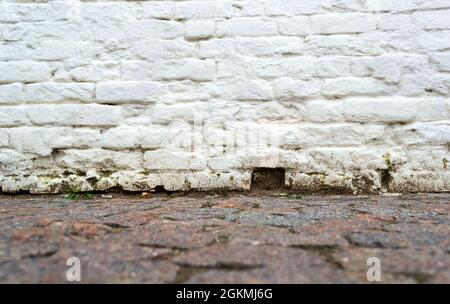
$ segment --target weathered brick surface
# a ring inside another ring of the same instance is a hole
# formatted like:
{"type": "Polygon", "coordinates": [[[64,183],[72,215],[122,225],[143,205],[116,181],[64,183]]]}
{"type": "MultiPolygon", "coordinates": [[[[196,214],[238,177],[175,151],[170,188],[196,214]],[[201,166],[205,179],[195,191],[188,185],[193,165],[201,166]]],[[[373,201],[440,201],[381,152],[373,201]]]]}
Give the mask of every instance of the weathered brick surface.
{"type": "Polygon", "coordinates": [[[329,190],[360,192],[450,191],[449,153],[450,89],[450,0],[369,0],[231,0],[115,1],[9,0],[0,2],[0,188],[2,192],[63,192],[71,189],[100,190],[117,187],[129,190],[148,190],[160,185],[169,190],[208,189],[249,189],[253,167],[281,167],[286,169],[286,185],[306,191],[329,190]]]}
{"type": "Polygon", "coordinates": [[[295,194],[270,192],[250,194],[235,193],[226,195],[202,194],[162,194],[130,195],[112,194],[109,198],[96,193],[89,201],[80,193],[81,200],[70,200],[61,196],[0,195],[0,283],[65,283],[66,261],[69,257],[79,257],[81,264],[81,283],[352,283],[367,283],[367,260],[372,257],[380,258],[381,265],[381,283],[450,283],[449,194],[386,196],[300,196],[295,194]]]}

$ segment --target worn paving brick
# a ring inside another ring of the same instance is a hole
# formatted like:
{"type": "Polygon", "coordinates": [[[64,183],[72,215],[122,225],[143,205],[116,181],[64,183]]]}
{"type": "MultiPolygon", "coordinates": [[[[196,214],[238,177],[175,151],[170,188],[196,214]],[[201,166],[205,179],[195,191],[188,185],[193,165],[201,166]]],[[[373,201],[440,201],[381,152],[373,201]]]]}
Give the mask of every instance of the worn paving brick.
{"type": "Polygon", "coordinates": [[[345,235],[345,238],[353,245],[361,247],[374,248],[391,248],[396,249],[409,247],[408,241],[401,235],[396,233],[378,232],[353,232],[345,235]]]}

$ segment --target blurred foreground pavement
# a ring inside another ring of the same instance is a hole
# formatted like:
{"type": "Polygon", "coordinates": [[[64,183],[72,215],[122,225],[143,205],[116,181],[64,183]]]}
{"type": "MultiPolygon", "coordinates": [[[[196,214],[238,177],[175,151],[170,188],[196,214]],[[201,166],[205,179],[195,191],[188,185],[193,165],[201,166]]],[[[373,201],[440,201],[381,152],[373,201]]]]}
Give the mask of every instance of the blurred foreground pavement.
{"type": "Polygon", "coordinates": [[[173,194],[113,194],[82,195],[71,200],[62,196],[0,195],[0,283],[66,283],[67,258],[74,257],[80,259],[81,283],[331,283],[367,283],[367,258],[376,257],[381,261],[381,283],[450,283],[450,194],[427,194],[388,196],[303,196],[283,193],[173,194]]]}

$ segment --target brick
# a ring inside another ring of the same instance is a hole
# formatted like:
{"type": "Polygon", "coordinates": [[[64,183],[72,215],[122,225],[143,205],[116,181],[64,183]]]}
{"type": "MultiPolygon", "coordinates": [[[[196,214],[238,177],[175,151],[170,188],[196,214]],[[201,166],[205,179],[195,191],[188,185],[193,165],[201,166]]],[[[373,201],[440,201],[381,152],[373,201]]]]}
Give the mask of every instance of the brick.
{"type": "MultiPolygon", "coordinates": [[[[123,63],[121,70],[122,74],[122,79],[127,80],[149,79],[150,80],[190,80],[198,82],[210,81],[214,80],[216,72],[215,63],[211,60],[185,59],[183,60],[169,60],[152,63],[139,61],[130,61],[123,63]]],[[[152,86],[155,86],[155,94],[161,94],[164,88],[162,84],[154,82],[152,86]],[[157,85],[159,86],[160,90],[158,91],[157,85]]],[[[120,86],[120,81],[116,83],[120,86]]],[[[140,90],[138,86],[136,90],[140,90]]]]}
{"type": "Polygon", "coordinates": [[[417,109],[417,113],[416,120],[424,122],[429,121],[450,120],[450,100],[447,98],[436,98],[438,99],[430,98],[425,98],[418,101],[417,109]]]}
{"type": "Polygon", "coordinates": [[[281,143],[282,147],[294,150],[309,147],[344,146],[357,146],[365,144],[372,140],[378,140],[382,139],[384,132],[384,127],[379,125],[363,126],[348,124],[332,124],[334,125],[318,126],[302,126],[297,128],[291,129],[287,135],[281,138],[281,143]]]}
{"type": "Polygon", "coordinates": [[[47,139],[56,137],[58,133],[56,128],[46,128],[24,127],[17,128],[12,128],[8,131],[10,136],[10,145],[20,152],[36,154],[40,156],[49,156],[53,150],[51,146],[47,143],[47,139]]]}
{"type": "Polygon", "coordinates": [[[410,124],[406,126],[396,128],[393,133],[400,138],[403,144],[414,145],[446,145],[450,140],[450,127],[448,123],[444,122],[431,122],[427,123],[417,122],[419,123],[410,124]]]}
{"type": "Polygon", "coordinates": [[[174,9],[175,7],[174,2],[170,1],[147,1],[143,3],[142,2],[143,12],[143,17],[145,18],[168,19],[172,18],[174,15],[174,9]]]}
{"type": "Polygon", "coordinates": [[[203,18],[218,18],[231,17],[233,13],[232,5],[231,1],[225,1],[219,0],[217,1],[188,1],[180,2],[175,4],[175,18],[178,19],[203,18]]]}
{"type": "Polygon", "coordinates": [[[204,39],[213,36],[215,31],[215,22],[211,20],[190,20],[185,23],[184,34],[184,36],[188,39],[204,39]]]}
{"type": "Polygon", "coordinates": [[[297,17],[292,17],[276,18],[279,26],[279,30],[280,34],[284,35],[301,36],[305,36],[311,33],[311,29],[310,25],[309,18],[305,16],[295,16],[297,17]]]}
{"type": "Polygon", "coordinates": [[[100,146],[100,141],[101,135],[99,129],[79,128],[54,128],[57,132],[56,136],[50,137],[46,140],[46,144],[53,149],[66,149],[77,148],[81,149],[96,148],[100,146]]]}
{"type": "Polygon", "coordinates": [[[410,122],[414,120],[417,114],[417,100],[393,100],[389,98],[383,98],[385,99],[347,100],[343,102],[343,114],[346,120],[349,121],[365,123],[370,122],[410,122]]]}
{"type": "Polygon", "coordinates": [[[0,62],[0,83],[24,82],[27,83],[47,81],[51,78],[49,65],[47,63],[30,61],[19,61],[15,62],[0,62]]]}
{"type": "Polygon", "coordinates": [[[93,99],[95,84],[83,83],[39,83],[27,85],[25,88],[25,100],[31,102],[52,102],[75,101],[91,102],[93,99]]]}
{"type": "Polygon", "coordinates": [[[328,97],[341,97],[353,95],[354,96],[359,96],[363,95],[370,96],[375,96],[388,94],[390,92],[390,88],[383,83],[369,78],[353,78],[340,78],[325,80],[322,90],[323,94],[328,97]]]}
{"type": "Polygon", "coordinates": [[[272,36],[278,34],[278,26],[275,20],[265,18],[237,18],[219,22],[218,21],[217,28],[217,34],[220,36],[272,36]]]}
{"type": "Polygon", "coordinates": [[[200,57],[205,58],[220,58],[231,57],[235,55],[236,49],[235,51],[234,41],[230,39],[215,39],[207,41],[199,41],[199,53],[200,57]]]}
{"type": "Polygon", "coordinates": [[[14,83],[12,84],[0,85],[0,104],[9,104],[9,103],[13,104],[21,102],[23,99],[23,85],[19,83],[14,83]]]}
{"type": "Polygon", "coordinates": [[[280,0],[266,5],[266,10],[267,14],[272,15],[307,15],[317,13],[323,12],[323,5],[327,4],[328,0],[316,0],[318,1],[310,0],[301,1],[293,0],[280,0]]]}
{"type": "Polygon", "coordinates": [[[62,156],[56,159],[57,165],[62,168],[76,169],[85,171],[95,169],[99,171],[130,170],[134,170],[142,168],[142,164],[143,158],[142,153],[126,151],[127,152],[117,151],[113,151],[101,149],[86,149],[82,150],[76,149],[67,149],[62,156]]]}
{"type": "Polygon", "coordinates": [[[304,53],[307,55],[324,56],[344,56],[381,55],[383,52],[381,47],[382,41],[386,41],[385,33],[376,33],[374,34],[369,34],[357,36],[349,35],[319,35],[309,36],[307,40],[305,40],[305,49],[304,53]]]}
{"type": "Polygon", "coordinates": [[[379,0],[377,4],[382,10],[387,12],[392,11],[399,11],[401,12],[417,10],[434,9],[449,8],[449,4],[444,0],[432,0],[428,1],[424,0],[417,1],[401,0],[396,1],[388,0],[379,0]]]}
{"type": "Polygon", "coordinates": [[[135,128],[137,127],[132,128],[128,127],[125,128],[121,127],[113,128],[108,130],[102,134],[101,145],[103,148],[115,150],[131,149],[135,148],[139,148],[141,140],[140,139],[145,130],[144,128],[135,128]]]}
{"type": "Polygon", "coordinates": [[[52,61],[73,59],[88,58],[92,58],[97,54],[98,50],[95,44],[85,42],[63,41],[49,39],[41,41],[35,45],[29,56],[35,60],[39,60],[52,61]]]}
{"type": "Polygon", "coordinates": [[[159,104],[155,105],[152,109],[151,118],[154,123],[168,124],[175,121],[179,121],[186,122],[190,124],[194,123],[197,118],[199,124],[202,119],[208,119],[210,115],[209,113],[210,109],[208,108],[207,104],[201,103],[182,103],[180,104],[169,104],[171,105],[159,104]]]}
{"type": "Polygon", "coordinates": [[[269,38],[237,38],[235,42],[235,47],[238,53],[249,56],[263,56],[281,54],[290,55],[301,54],[303,47],[303,40],[299,38],[295,37],[273,37],[269,38]]]}
{"type": "Polygon", "coordinates": [[[375,30],[376,26],[374,18],[369,15],[346,14],[327,14],[325,15],[312,16],[310,19],[311,24],[312,32],[318,34],[351,34],[362,33],[375,30]]]}
{"type": "Polygon", "coordinates": [[[121,109],[113,106],[90,104],[83,105],[73,104],[67,104],[65,105],[39,105],[23,107],[19,109],[25,112],[30,121],[34,124],[39,125],[77,126],[113,126],[119,124],[119,123],[123,117],[123,113],[121,109]]]}
{"type": "Polygon", "coordinates": [[[138,16],[139,7],[125,1],[118,1],[110,3],[106,3],[89,1],[89,2],[83,5],[76,7],[76,11],[74,13],[74,18],[83,20],[83,23],[88,23],[89,25],[93,24],[91,22],[95,23],[104,24],[113,21],[114,23],[119,22],[123,20],[132,21],[136,20],[138,16]]]}
{"type": "Polygon", "coordinates": [[[97,84],[96,91],[96,99],[98,102],[113,103],[121,103],[144,102],[154,102],[161,94],[164,90],[164,86],[162,84],[155,82],[135,81],[137,82],[125,82],[116,81],[112,82],[102,82],[97,84]]]}
{"type": "Polygon", "coordinates": [[[162,148],[168,145],[172,142],[176,142],[176,132],[173,131],[169,132],[166,130],[140,126],[127,126],[125,127],[120,127],[109,129],[102,134],[101,142],[101,146],[106,149],[117,150],[134,149],[138,148],[149,149],[153,149],[162,148]]]}
{"type": "Polygon", "coordinates": [[[350,63],[348,59],[344,58],[335,58],[331,57],[333,58],[328,58],[320,59],[316,62],[315,66],[317,75],[322,78],[334,78],[346,76],[350,76],[350,63]]]}
{"type": "Polygon", "coordinates": [[[438,11],[433,11],[417,12],[412,15],[412,23],[423,29],[430,30],[441,30],[450,29],[450,19],[448,18],[450,15],[450,10],[440,10],[438,11]]]}
{"type": "Polygon", "coordinates": [[[305,99],[314,97],[320,95],[320,81],[314,80],[307,81],[299,80],[295,80],[291,78],[281,78],[274,81],[274,86],[275,94],[276,98],[290,100],[294,98],[305,99]]]}
{"type": "Polygon", "coordinates": [[[118,80],[120,77],[120,65],[116,62],[92,62],[86,65],[72,67],[68,67],[65,69],[60,69],[55,73],[54,80],[57,81],[64,81],[87,82],[97,82],[113,80],[118,80]]]}
{"type": "Polygon", "coordinates": [[[218,83],[215,87],[214,85],[213,94],[220,96],[225,99],[254,101],[257,100],[269,100],[273,99],[274,95],[273,89],[264,81],[242,80],[236,82],[232,82],[218,83]]]}
{"type": "Polygon", "coordinates": [[[195,81],[210,81],[214,80],[215,75],[216,71],[215,63],[211,60],[184,59],[186,60],[174,61],[167,61],[163,63],[159,63],[154,66],[154,70],[157,78],[165,80],[183,80],[187,79],[195,81]]]}
{"type": "Polygon", "coordinates": [[[3,106],[1,107],[0,116],[0,126],[3,127],[13,127],[22,125],[27,123],[27,119],[26,114],[21,107],[9,106],[3,106]]]}
{"type": "Polygon", "coordinates": [[[310,101],[305,104],[306,116],[309,121],[314,122],[338,122],[343,120],[343,102],[334,102],[326,100],[313,100],[315,101],[310,101]]]}
{"type": "Polygon", "coordinates": [[[44,21],[55,20],[67,20],[70,15],[70,11],[73,9],[73,5],[70,3],[66,3],[63,1],[57,1],[59,2],[47,3],[40,3],[36,4],[32,3],[3,3],[0,9],[0,22],[17,22],[21,21],[28,22],[44,21]]]}
{"type": "Polygon", "coordinates": [[[253,0],[255,1],[246,2],[248,1],[237,3],[233,3],[234,7],[238,7],[239,16],[263,16],[265,13],[265,0],[253,0]]]}
{"type": "Polygon", "coordinates": [[[177,170],[202,170],[205,166],[204,162],[200,159],[197,159],[196,156],[190,153],[182,152],[172,152],[164,150],[159,150],[157,151],[150,151],[146,152],[144,156],[145,162],[145,168],[150,169],[157,169],[162,170],[166,169],[177,170]]]}
{"type": "Polygon", "coordinates": [[[218,63],[218,78],[243,76],[249,78],[256,76],[263,78],[270,79],[282,77],[289,77],[297,79],[308,80],[312,78],[315,74],[314,59],[310,57],[291,57],[287,56],[279,59],[265,58],[243,57],[236,59],[231,58],[222,60],[218,63]]]}
{"type": "Polygon", "coordinates": [[[171,40],[153,38],[149,38],[141,39],[135,42],[129,49],[129,59],[139,59],[143,58],[149,60],[153,60],[156,58],[164,60],[171,60],[195,56],[196,52],[195,42],[189,42],[182,38],[171,40]]]}
{"type": "Polygon", "coordinates": [[[399,29],[400,28],[408,26],[412,26],[412,19],[410,15],[406,14],[382,14],[376,16],[377,27],[382,30],[390,31],[399,29]]]}
{"type": "Polygon", "coordinates": [[[430,58],[432,62],[436,65],[438,70],[442,72],[450,72],[450,54],[446,53],[433,53],[430,58]]]}
{"type": "Polygon", "coordinates": [[[0,129],[0,148],[4,148],[9,146],[9,134],[7,129],[6,128],[4,129],[0,129]]]}

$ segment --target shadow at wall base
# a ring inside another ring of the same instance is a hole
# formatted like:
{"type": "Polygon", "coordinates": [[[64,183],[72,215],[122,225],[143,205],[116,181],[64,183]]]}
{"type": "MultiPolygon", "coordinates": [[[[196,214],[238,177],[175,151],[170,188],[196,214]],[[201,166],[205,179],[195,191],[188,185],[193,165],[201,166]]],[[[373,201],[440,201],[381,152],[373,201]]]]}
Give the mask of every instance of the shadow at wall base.
{"type": "Polygon", "coordinates": [[[252,173],[250,190],[280,190],[286,188],[285,172],[285,168],[255,168],[252,173]]]}

